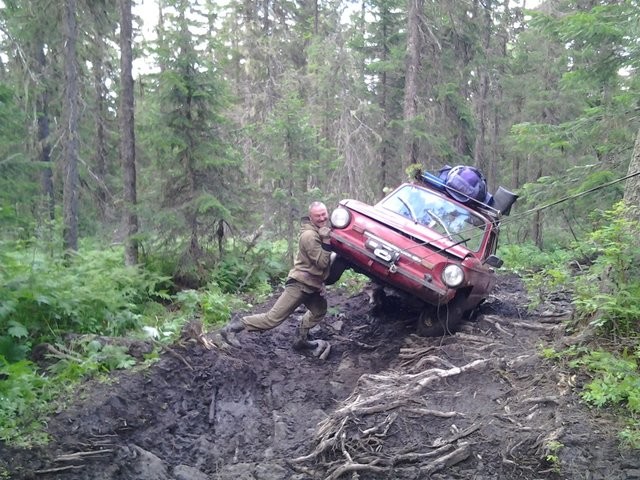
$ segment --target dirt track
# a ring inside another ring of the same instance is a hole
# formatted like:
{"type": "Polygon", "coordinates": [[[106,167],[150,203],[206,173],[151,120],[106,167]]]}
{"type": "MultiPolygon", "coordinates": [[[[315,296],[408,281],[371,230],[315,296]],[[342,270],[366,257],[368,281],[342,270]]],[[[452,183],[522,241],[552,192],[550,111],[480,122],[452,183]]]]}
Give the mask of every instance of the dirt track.
{"type": "Polygon", "coordinates": [[[394,479],[640,479],[640,458],[618,451],[610,419],[596,415],[580,403],[572,388],[581,381],[537,357],[537,345],[562,336],[561,320],[569,305],[562,300],[544,305],[536,315],[525,315],[526,299],[521,285],[514,277],[504,277],[476,321],[455,335],[442,338],[421,338],[411,334],[413,313],[392,302],[374,313],[365,294],[348,297],[335,289],[330,292],[330,315],[313,335],[331,341],[332,353],[325,362],[300,355],[289,348],[296,322],[291,319],[275,330],[261,334],[242,333],[243,349],[223,352],[193,343],[175,347],[147,372],[120,374],[115,383],[88,388],[80,401],[48,422],[53,441],[48,449],[30,451],[10,450],[0,446],[0,467],[12,472],[12,478],[177,480],[394,479]]]}

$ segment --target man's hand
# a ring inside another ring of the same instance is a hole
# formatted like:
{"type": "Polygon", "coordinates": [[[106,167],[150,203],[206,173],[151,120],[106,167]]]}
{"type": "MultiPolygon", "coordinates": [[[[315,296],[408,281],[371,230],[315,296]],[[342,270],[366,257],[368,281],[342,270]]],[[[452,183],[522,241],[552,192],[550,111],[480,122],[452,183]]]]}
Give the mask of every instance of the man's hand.
{"type": "Polygon", "coordinates": [[[322,242],[327,243],[331,242],[330,241],[330,235],[331,229],[328,227],[320,227],[318,231],[320,237],[322,242]]]}

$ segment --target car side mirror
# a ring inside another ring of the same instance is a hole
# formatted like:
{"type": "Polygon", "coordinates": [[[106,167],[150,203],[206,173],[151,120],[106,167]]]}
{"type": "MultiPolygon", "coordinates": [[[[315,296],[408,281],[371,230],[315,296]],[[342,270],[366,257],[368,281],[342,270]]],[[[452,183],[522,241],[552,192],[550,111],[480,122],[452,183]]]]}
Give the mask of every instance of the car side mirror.
{"type": "Polygon", "coordinates": [[[484,262],[485,263],[492,267],[497,268],[498,268],[502,267],[503,263],[504,263],[502,259],[501,259],[497,256],[492,254],[487,257],[484,262]]]}

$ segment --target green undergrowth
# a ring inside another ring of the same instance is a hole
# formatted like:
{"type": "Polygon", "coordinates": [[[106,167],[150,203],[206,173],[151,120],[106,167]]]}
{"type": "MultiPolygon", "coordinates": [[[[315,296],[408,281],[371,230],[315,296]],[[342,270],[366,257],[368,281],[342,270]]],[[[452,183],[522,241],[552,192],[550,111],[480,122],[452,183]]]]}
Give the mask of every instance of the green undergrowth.
{"type": "Polygon", "coordinates": [[[619,434],[622,446],[640,449],[640,322],[640,242],[638,238],[639,224],[634,215],[634,210],[620,202],[610,210],[594,212],[590,220],[594,230],[565,249],[543,252],[530,245],[511,245],[500,250],[506,264],[522,277],[531,299],[531,307],[535,307],[559,291],[570,292],[575,313],[566,326],[571,333],[579,333],[585,330],[593,332],[589,344],[558,352],[551,349],[543,349],[543,355],[549,358],[566,360],[568,367],[590,378],[579,393],[584,402],[596,408],[613,408],[627,425],[619,434]]]}
{"type": "Polygon", "coordinates": [[[271,281],[286,274],[279,246],[259,245],[250,255],[238,256],[240,249],[232,251],[208,273],[209,281],[200,288],[177,290],[171,277],[152,267],[124,267],[122,247],[104,248],[87,243],[72,257],[41,251],[31,243],[0,243],[0,440],[13,445],[28,446],[46,442],[46,418],[73,398],[78,384],[90,378],[105,379],[115,370],[145,367],[157,359],[163,345],[172,343],[178,338],[185,323],[193,319],[201,320],[206,329],[224,324],[233,312],[251,309],[253,302],[263,301],[271,290],[271,281]],[[131,356],[124,345],[135,339],[150,341],[155,349],[141,360],[131,356]]]}
{"type": "Polygon", "coordinates": [[[542,348],[542,356],[553,361],[562,362],[564,366],[572,370],[577,374],[586,375],[588,379],[579,394],[583,401],[596,409],[610,408],[625,426],[618,433],[618,437],[623,448],[640,449],[640,346],[636,345],[632,352],[627,347],[619,351],[613,350],[595,349],[584,347],[571,347],[562,351],[556,351],[551,348],[542,348]]]}
{"type": "Polygon", "coordinates": [[[107,379],[106,374],[114,370],[131,368],[137,365],[144,366],[157,359],[157,351],[150,353],[142,364],[128,353],[126,347],[115,345],[103,345],[97,341],[88,341],[83,345],[77,344],[71,347],[59,345],[51,346],[51,350],[47,358],[50,365],[44,368],[27,359],[11,363],[0,355],[0,440],[12,445],[24,447],[47,443],[46,420],[51,414],[64,408],[65,404],[76,398],[78,383],[90,378],[107,379]]]}
{"type": "Polygon", "coordinates": [[[369,278],[350,269],[347,269],[341,276],[341,278],[336,282],[335,287],[343,290],[350,295],[354,295],[358,293],[362,292],[365,286],[370,280],[369,278]]]}

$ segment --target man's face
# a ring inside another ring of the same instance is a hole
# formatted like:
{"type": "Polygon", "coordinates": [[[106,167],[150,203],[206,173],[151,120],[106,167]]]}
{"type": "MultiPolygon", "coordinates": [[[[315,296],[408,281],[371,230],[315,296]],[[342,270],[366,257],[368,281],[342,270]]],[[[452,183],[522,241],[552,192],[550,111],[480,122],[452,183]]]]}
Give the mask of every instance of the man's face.
{"type": "Polygon", "coordinates": [[[328,212],[325,206],[315,206],[310,209],[309,214],[310,219],[313,225],[319,228],[326,226],[328,226],[328,212]]]}

